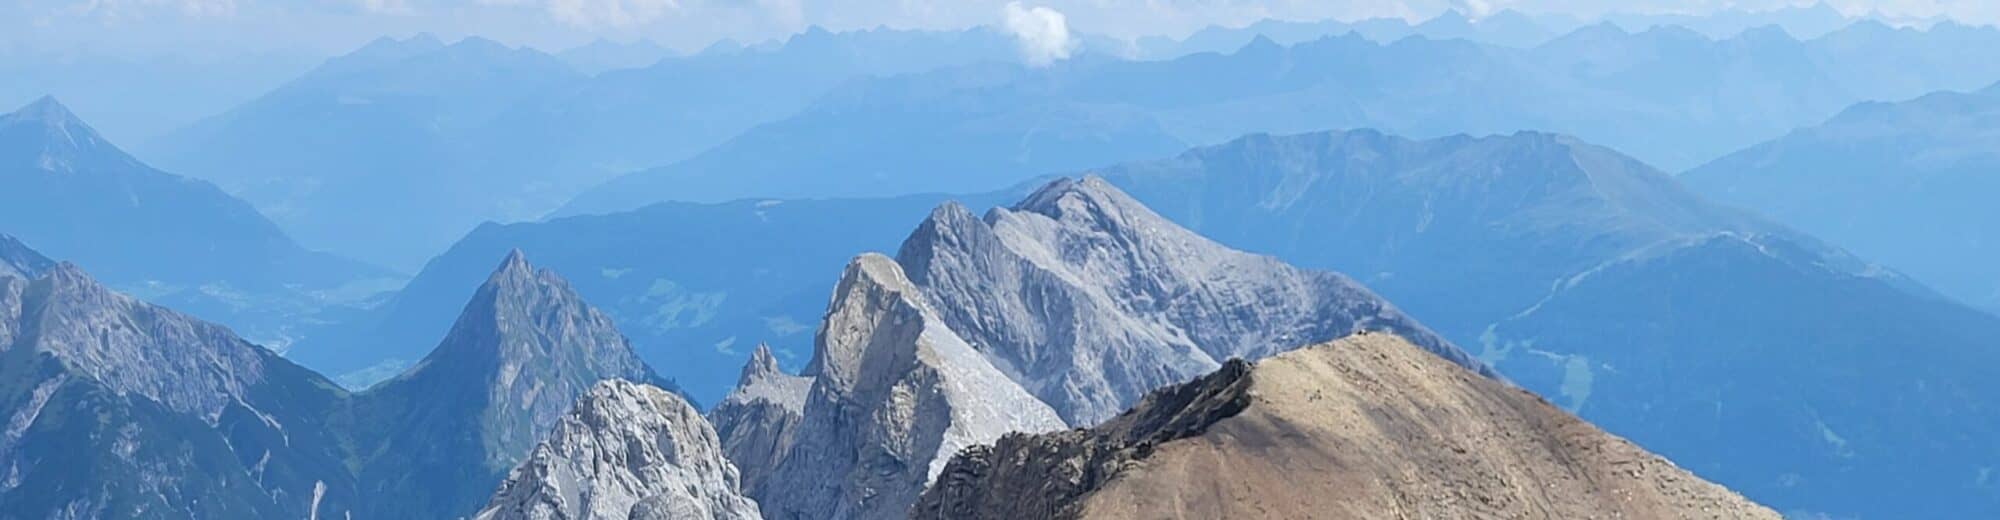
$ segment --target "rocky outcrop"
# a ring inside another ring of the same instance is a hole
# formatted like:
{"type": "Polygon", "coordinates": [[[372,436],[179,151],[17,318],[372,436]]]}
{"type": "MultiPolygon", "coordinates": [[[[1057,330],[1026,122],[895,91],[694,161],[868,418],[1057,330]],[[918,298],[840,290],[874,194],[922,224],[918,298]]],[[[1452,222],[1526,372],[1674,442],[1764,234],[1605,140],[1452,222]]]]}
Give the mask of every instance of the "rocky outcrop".
{"type": "Polygon", "coordinates": [[[1194,382],[1153,393],[1133,409],[1097,427],[1040,435],[1009,435],[994,447],[969,450],[955,459],[915,507],[914,518],[991,519],[1036,518],[1779,518],[1775,513],[1581,421],[1529,393],[1449,364],[1390,334],[1365,334],[1282,354],[1252,365],[1237,360],[1194,382]]]}
{"type": "MultiPolygon", "coordinates": [[[[737,387],[709,413],[709,417],[722,441],[722,449],[729,459],[743,466],[763,469],[776,467],[792,442],[799,422],[803,419],[804,407],[813,383],[812,378],[787,374],[781,371],[768,345],[760,344],[753,352],[750,360],[744,367],[737,387]]],[[[757,471],[746,475],[742,487],[754,494],[763,491],[764,478],[770,471],[757,471]]]]}
{"type": "Polygon", "coordinates": [[[588,389],[605,379],[622,379],[672,388],[672,384],[656,376],[636,355],[608,317],[583,301],[564,280],[547,270],[536,271],[517,250],[508,256],[467,305],[451,332],[429,356],[405,373],[368,391],[361,399],[364,438],[379,439],[361,475],[370,492],[397,499],[382,501],[377,517],[446,517],[474,513],[511,468],[517,465],[588,389]]]}
{"type": "Polygon", "coordinates": [[[902,246],[897,258],[946,325],[1073,424],[1093,424],[1113,416],[1152,389],[1179,383],[1214,370],[1230,358],[1259,359],[1293,346],[1324,341],[1362,331],[1384,331],[1403,335],[1427,350],[1481,373],[1491,371],[1355,281],[1340,274],[1297,269],[1271,258],[1231,250],[1167,221],[1098,177],[1053,181],[1010,209],[995,209],[981,219],[955,203],[939,207],[902,246]]]}
{"type": "MultiPolygon", "coordinates": [[[[815,355],[805,372],[812,380],[797,428],[775,467],[756,477],[767,484],[755,495],[767,515],[776,518],[878,519],[903,517],[924,487],[960,449],[997,440],[1003,433],[1053,431],[1065,425],[1053,410],[1016,384],[945,326],[894,262],[882,255],[868,254],[854,259],[845,269],[815,340],[815,355]]],[[[766,471],[745,465],[746,474],[766,471]]]]}
{"type": "Polygon", "coordinates": [[[715,432],[690,403],[674,394],[649,385],[613,380],[597,384],[510,475],[476,518],[483,520],[620,520],[651,517],[684,519],[751,520],[761,519],[756,504],[740,494],[738,471],[724,456],[715,432]]]}

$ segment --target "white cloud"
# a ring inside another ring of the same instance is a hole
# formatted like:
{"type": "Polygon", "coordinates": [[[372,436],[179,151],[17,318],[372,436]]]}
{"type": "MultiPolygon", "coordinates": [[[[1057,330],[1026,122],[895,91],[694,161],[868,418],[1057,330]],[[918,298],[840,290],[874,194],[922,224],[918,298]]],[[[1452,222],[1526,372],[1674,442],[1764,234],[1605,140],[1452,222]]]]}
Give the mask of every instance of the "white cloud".
{"type": "Polygon", "coordinates": [[[629,27],[654,21],[679,8],[678,0],[547,0],[547,10],[559,22],[581,27],[629,27]]]}
{"type": "Polygon", "coordinates": [[[1017,1],[1004,5],[1004,26],[1016,39],[1026,62],[1034,66],[1045,66],[1057,61],[1068,59],[1077,43],[1068,30],[1066,18],[1061,12],[1047,7],[1028,8],[1017,1]]]}
{"type": "Polygon", "coordinates": [[[1489,0],[1452,0],[1451,3],[1453,8],[1459,11],[1469,18],[1475,19],[1480,19],[1492,14],[1495,10],[1494,4],[1489,0]]]}

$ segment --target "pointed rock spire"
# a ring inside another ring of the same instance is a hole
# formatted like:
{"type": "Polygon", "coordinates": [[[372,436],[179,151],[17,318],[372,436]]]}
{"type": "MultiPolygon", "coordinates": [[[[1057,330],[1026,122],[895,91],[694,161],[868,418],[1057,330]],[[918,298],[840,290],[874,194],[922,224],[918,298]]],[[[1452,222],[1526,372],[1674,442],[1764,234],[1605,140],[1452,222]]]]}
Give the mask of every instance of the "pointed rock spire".
{"type": "MultiPolygon", "coordinates": [[[[872,253],[857,257],[847,265],[830,302],[815,343],[816,353],[807,375],[815,377],[801,419],[778,453],[765,455],[764,460],[778,461],[775,468],[744,467],[746,479],[767,483],[751,489],[768,515],[780,518],[886,518],[902,516],[951,455],[966,447],[992,442],[1005,433],[1050,431],[1065,427],[1053,410],[1023,389],[941,323],[894,260],[872,253]]],[[[737,428],[737,432],[766,433],[768,428],[737,428]]]]}
{"type": "Polygon", "coordinates": [[[777,361],[767,343],[759,343],[753,350],[750,358],[742,370],[738,385],[746,385],[756,380],[767,378],[771,375],[780,373],[777,361]]]}
{"type": "MultiPolygon", "coordinates": [[[[400,500],[421,499],[422,503],[410,503],[400,512],[428,517],[449,517],[474,512],[510,468],[516,465],[584,392],[601,380],[620,379],[673,388],[640,360],[625,337],[617,331],[609,317],[587,303],[561,278],[551,271],[537,271],[519,250],[511,251],[468,304],[446,338],[426,358],[404,374],[371,390],[365,397],[371,406],[389,416],[407,415],[387,442],[392,452],[400,447],[425,450],[425,457],[386,456],[373,462],[376,471],[418,481],[445,471],[458,476],[413,496],[415,490],[392,488],[371,490],[400,500]]],[[[399,485],[397,478],[388,478],[383,486],[399,485]]]]}

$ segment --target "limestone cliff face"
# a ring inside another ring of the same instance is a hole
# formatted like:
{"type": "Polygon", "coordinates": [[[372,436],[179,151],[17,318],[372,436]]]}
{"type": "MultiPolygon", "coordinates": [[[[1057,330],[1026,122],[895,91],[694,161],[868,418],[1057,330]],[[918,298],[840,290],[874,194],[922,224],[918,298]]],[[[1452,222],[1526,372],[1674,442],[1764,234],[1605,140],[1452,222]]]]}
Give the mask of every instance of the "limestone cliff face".
{"type": "Polygon", "coordinates": [[[1330,340],[1364,330],[1398,333],[1433,353],[1485,374],[1489,370],[1361,285],[1340,274],[1297,269],[1271,258],[1232,250],[1165,220],[1098,177],[1053,181],[1010,209],[996,209],[979,219],[956,203],[939,207],[903,245],[897,259],[944,322],[990,360],[1074,424],[1089,425],[1110,418],[1153,389],[1182,382],[1214,370],[1230,358],[1258,359],[1301,345],[1330,340]]]}
{"type": "Polygon", "coordinates": [[[1040,435],[1010,435],[993,446],[970,450],[956,458],[915,508],[915,519],[1097,518],[1779,518],[1772,512],[1559,410],[1531,394],[1450,364],[1391,334],[1365,334],[1285,353],[1254,364],[1234,360],[1212,375],[1151,394],[1135,408],[1095,428],[1040,435]]]}
{"type": "Polygon", "coordinates": [[[816,338],[815,356],[804,374],[812,379],[795,433],[769,471],[745,469],[764,485],[755,496],[771,518],[899,519],[949,458],[963,448],[992,441],[1009,432],[1044,432],[1065,427],[1054,411],[1012,381],[943,324],[891,259],[870,253],[854,259],[845,269],[816,338]]]}
{"type": "Polygon", "coordinates": [[[804,406],[813,382],[812,378],[787,374],[781,371],[768,346],[760,344],[743,370],[737,387],[708,415],[722,441],[722,448],[729,459],[742,466],[760,468],[746,473],[742,488],[754,495],[761,493],[770,468],[775,468],[792,442],[799,423],[803,418],[804,406]]]}
{"type": "Polygon", "coordinates": [[[612,379],[595,385],[511,474],[476,518],[487,520],[617,520],[648,517],[729,520],[760,520],[757,504],[742,496],[736,467],[726,459],[714,430],[684,398],[652,386],[612,379]]]}

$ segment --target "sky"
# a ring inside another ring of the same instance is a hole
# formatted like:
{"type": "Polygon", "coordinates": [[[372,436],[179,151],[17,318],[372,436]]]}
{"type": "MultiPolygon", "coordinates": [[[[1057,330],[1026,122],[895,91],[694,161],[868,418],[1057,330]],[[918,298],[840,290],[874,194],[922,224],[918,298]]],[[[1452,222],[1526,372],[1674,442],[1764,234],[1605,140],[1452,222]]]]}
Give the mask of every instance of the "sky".
{"type": "MultiPolygon", "coordinates": [[[[139,55],[163,51],[339,53],[378,37],[430,32],[449,38],[476,35],[554,50],[605,38],[623,42],[646,38],[682,50],[697,49],[723,38],[751,42],[781,37],[814,24],[836,30],[878,27],[954,29],[978,25],[1036,27],[1062,25],[1068,30],[1130,38],[1145,35],[1181,36],[1208,25],[1243,25],[1264,18],[1306,20],[1396,17],[1421,21],[1451,8],[1474,14],[1506,8],[1591,17],[1610,11],[1704,13],[1720,9],[1767,10],[1805,2],[1790,0],[922,0],[0,0],[0,51],[96,51],[139,55]]],[[[1900,17],[1946,16],[1972,24],[2000,23],[2000,0],[1827,0],[1849,15],[1877,11],[1900,17]]]]}

